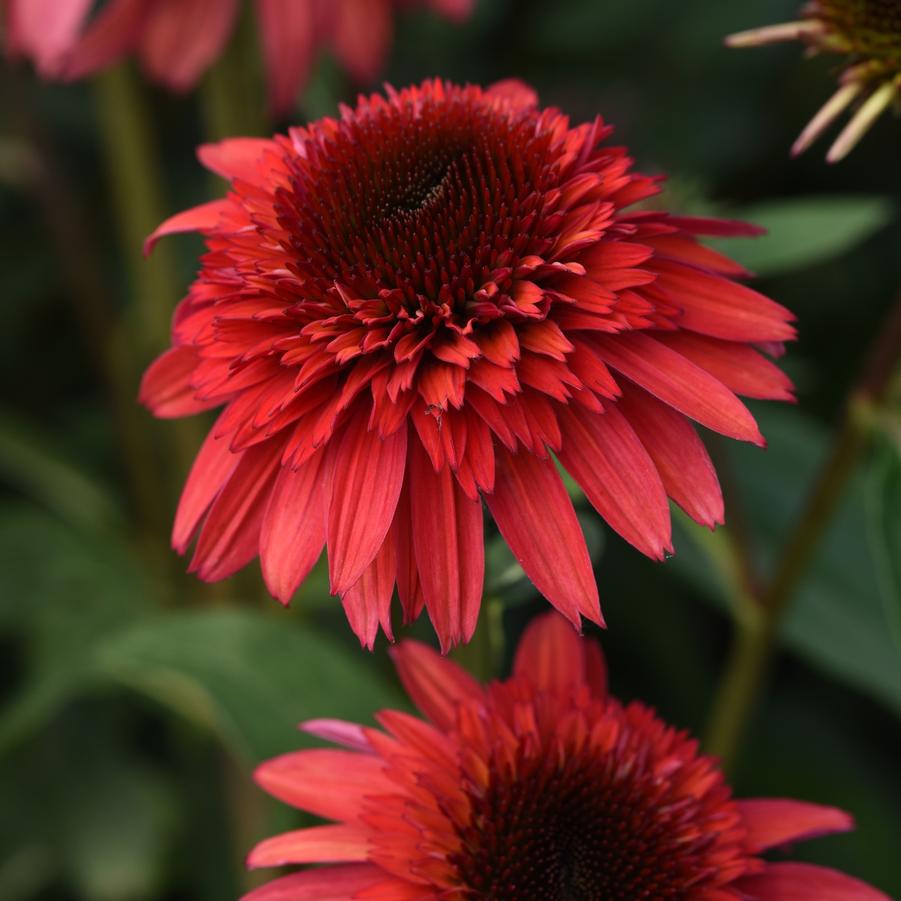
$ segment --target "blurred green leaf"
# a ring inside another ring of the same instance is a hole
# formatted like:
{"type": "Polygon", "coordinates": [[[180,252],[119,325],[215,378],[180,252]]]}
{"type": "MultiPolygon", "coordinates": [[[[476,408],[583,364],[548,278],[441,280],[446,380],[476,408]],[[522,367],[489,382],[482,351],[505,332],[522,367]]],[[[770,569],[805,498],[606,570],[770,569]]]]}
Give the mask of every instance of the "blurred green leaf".
{"type": "Polygon", "coordinates": [[[240,756],[256,760],[287,750],[299,721],[324,716],[368,721],[376,710],[401,703],[387,684],[374,677],[370,659],[362,652],[350,652],[327,638],[292,622],[283,610],[269,615],[225,609],[171,614],[137,626],[104,642],[96,651],[97,666],[102,672],[159,700],[198,721],[215,727],[240,756]]]}
{"type": "Polygon", "coordinates": [[[770,277],[795,271],[833,259],[851,250],[889,222],[892,217],[892,204],[882,196],[817,196],[765,202],[734,211],[734,217],[765,227],[768,234],[755,239],[736,241],[713,241],[733,258],[760,277],[770,277]]]}
{"type": "MultiPolygon", "coordinates": [[[[901,651],[895,642],[875,573],[873,550],[867,536],[863,473],[858,473],[851,483],[792,604],[781,631],[782,642],[823,671],[868,693],[901,715],[901,651]]],[[[751,539],[753,555],[761,571],[770,573],[827,449],[828,432],[793,410],[769,410],[758,418],[770,445],[765,452],[739,445],[728,448],[742,508],[747,515],[746,530],[751,539]]],[[[709,578],[713,562],[706,555],[705,544],[697,540],[700,528],[680,518],[677,522],[677,555],[668,565],[691,581],[704,597],[726,606],[723,581],[709,578]]]]}

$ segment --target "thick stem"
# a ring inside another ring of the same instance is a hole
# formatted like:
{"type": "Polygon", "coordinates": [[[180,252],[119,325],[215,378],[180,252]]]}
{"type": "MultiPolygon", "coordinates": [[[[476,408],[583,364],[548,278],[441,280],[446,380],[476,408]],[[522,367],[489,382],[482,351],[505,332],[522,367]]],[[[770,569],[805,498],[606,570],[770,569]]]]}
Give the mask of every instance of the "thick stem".
{"type": "Polygon", "coordinates": [[[763,689],[782,620],[830,523],[831,518],[842,497],[848,481],[865,446],[870,410],[882,400],[901,355],[901,296],[878,334],[857,387],[850,393],[842,421],[826,461],[816,480],[769,583],[759,596],[758,616],[736,620],[737,633],[712,711],[706,744],[708,750],[722,759],[725,768],[731,766],[763,689]]]}

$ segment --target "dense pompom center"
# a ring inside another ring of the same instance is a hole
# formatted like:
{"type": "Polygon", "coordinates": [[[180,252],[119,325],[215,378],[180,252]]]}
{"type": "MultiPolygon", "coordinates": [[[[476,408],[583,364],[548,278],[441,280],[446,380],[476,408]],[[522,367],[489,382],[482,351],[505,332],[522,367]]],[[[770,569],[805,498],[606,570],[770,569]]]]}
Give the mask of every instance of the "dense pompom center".
{"type": "Polygon", "coordinates": [[[410,317],[426,312],[447,319],[451,313],[462,326],[471,319],[501,316],[497,303],[484,309],[476,295],[491,282],[490,297],[498,297],[510,283],[515,264],[523,255],[539,253],[548,246],[545,188],[553,178],[552,160],[548,160],[549,135],[535,128],[536,112],[529,110],[517,115],[475,102],[467,91],[423,96],[415,103],[376,105],[362,114],[346,115],[326,139],[321,132],[307,139],[304,156],[293,161],[292,190],[279,196],[280,225],[290,237],[292,255],[300,276],[326,293],[338,281],[355,297],[398,302],[410,317]]]}
{"type": "Polygon", "coordinates": [[[516,770],[494,765],[487,790],[471,794],[472,814],[470,825],[461,833],[462,850],[453,862],[466,889],[477,899],[521,899],[525,901],[636,901],[640,899],[684,899],[722,870],[734,855],[734,847],[723,841],[722,831],[728,828],[733,805],[718,792],[720,780],[717,774],[694,792],[686,789],[692,778],[692,762],[685,767],[675,759],[657,758],[652,747],[626,739],[604,754],[589,746],[580,751],[557,755],[551,749],[522,756],[516,770]],[[713,786],[716,804],[706,792],[713,786]]]}

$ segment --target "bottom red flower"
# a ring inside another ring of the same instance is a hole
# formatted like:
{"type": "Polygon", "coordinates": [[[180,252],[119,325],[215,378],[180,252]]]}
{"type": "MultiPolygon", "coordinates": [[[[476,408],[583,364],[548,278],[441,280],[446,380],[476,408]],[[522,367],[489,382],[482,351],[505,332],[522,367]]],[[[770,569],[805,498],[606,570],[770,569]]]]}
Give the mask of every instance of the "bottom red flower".
{"type": "Polygon", "coordinates": [[[520,901],[591,901],[653,899],[804,901],[888,901],[882,892],[837,871],[807,864],[767,862],[760,856],[765,850],[804,838],[851,829],[852,819],[841,810],[793,800],[735,800],[714,759],[699,754],[697,742],[662,722],[643,704],[623,705],[606,694],[604,664],[597,645],[577,638],[570,625],[553,613],[536,621],[522,638],[511,679],[483,687],[457,666],[421,644],[406,641],[394,651],[398,674],[427,721],[393,710],[378,714],[379,730],[335,720],[305,722],[304,730],[343,746],[344,750],[304,750],[271,760],[257,770],[257,780],[272,796],[336,823],[286,833],[260,843],[249,856],[250,867],[319,863],[328,865],[276,879],[246,896],[244,901],[338,901],[342,899],[516,899],[520,901]]]}

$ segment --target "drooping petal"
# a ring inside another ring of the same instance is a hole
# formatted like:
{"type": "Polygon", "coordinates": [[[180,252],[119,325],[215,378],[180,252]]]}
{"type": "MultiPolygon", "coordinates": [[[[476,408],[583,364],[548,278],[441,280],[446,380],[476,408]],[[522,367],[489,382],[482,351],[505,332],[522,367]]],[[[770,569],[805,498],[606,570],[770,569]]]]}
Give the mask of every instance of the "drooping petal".
{"type": "Polygon", "coordinates": [[[652,459],[617,405],[612,405],[601,414],[578,414],[567,408],[559,413],[564,435],[563,445],[558,455],[562,464],[584,490],[587,498],[610,526],[643,553],[655,559],[663,559],[666,552],[672,551],[669,507],[663,484],[652,459]]]}
{"type": "Polygon", "coordinates": [[[410,487],[413,541],[419,575],[426,606],[444,651],[456,644],[469,641],[475,628],[481,599],[484,570],[484,542],[481,500],[467,498],[448,465],[436,472],[420,441],[412,441],[410,456],[410,487]]]}
{"type": "Polygon", "coordinates": [[[708,428],[728,436],[762,445],[764,441],[751,414],[736,396],[719,381],[678,353],[645,334],[634,333],[613,338],[596,338],[594,343],[607,363],[658,398],[708,428]]]}
{"type": "Polygon", "coordinates": [[[142,29],[154,5],[146,0],[115,0],[106,5],[92,20],[66,59],[62,76],[67,79],[74,80],[96,72],[119,59],[136,46],[142,29]]]}
{"type": "Polygon", "coordinates": [[[787,799],[749,799],[736,802],[748,832],[748,843],[754,853],[791,842],[800,841],[831,833],[848,831],[854,827],[853,817],[839,809],[811,803],[787,799]]]}
{"type": "Polygon", "coordinates": [[[314,566],[326,542],[326,526],[327,474],[325,470],[325,452],[320,450],[297,469],[283,465],[280,469],[264,513],[260,538],[260,559],[263,576],[268,588],[277,599],[286,604],[314,566]]]}
{"type": "Polygon", "coordinates": [[[205,581],[217,581],[232,574],[256,557],[259,550],[259,539],[266,499],[273,486],[279,467],[280,449],[264,444],[246,450],[212,505],[200,533],[194,555],[189,569],[205,581]]]}
{"type": "Polygon", "coordinates": [[[393,639],[390,612],[390,606],[395,582],[396,556],[390,528],[385,539],[374,559],[366,568],[356,583],[342,595],[341,601],[351,627],[363,646],[372,651],[380,624],[389,639],[393,639]]]}
{"type": "Polygon", "coordinates": [[[724,522],[724,505],[717,475],[705,446],[692,425],[683,415],[636,386],[626,385],[618,405],[653,461],[667,494],[695,521],[710,528],[724,522]]]}
{"type": "Polygon", "coordinates": [[[139,400],[159,418],[178,418],[201,412],[216,405],[217,403],[198,399],[196,391],[191,385],[191,378],[197,366],[197,353],[194,347],[176,346],[165,352],[153,362],[143,375],[139,391],[139,400]]]}
{"type": "Polygon", "coordinates": [[[166,235],[196,231],[205,232],[215,229],[219,222],[221,214],[229,208],[226,200],[213,200],[174,215],[163,222],[145,241],[143,248],[144,256],[149,255],[158,240],[166,235]]]}
{"type": "Polygon", "coordinates": [[[430,648],[418,642],[408,640],[391,649],[391,655],[405,690],[419,710],[439,728],[449,728],[455,725],[457,704],[464,700],[481,697],[483,692],[479,683],[457,664],[440,656],[430,648]]]}
{"type": "Polygon", "coordinates": [[[28,0],[28,2],[6,2],[6,41],[10,56],[25,55],[32,59],[41,75],[50,78],[59,77],[71,50],[77,41],[80,30],[91,8],[93,0],[28,0]]]}
{"type": "Polygon", "coordinates": [[[566,620],[556,613],[547,613],[532,620],[520,639],[517,647],[513,671],[515,676],[527,679],[538,688],[554,693],[570,692],[588,683],[589,677],[594,681],[590,686],[594,692],[600,696],[604,694],[606,680],[598,681],[597,658],[588,659],[589,643],[579,637],[566,620]]]}
{"type": "Polygon", "coordinates": [[[340,0],[335,8],[332,40],[336,54],[344,67],[360,82],[370,82],[381,68],[392,38],[391,8],[388,0],[340,0]]]}
{"type": "Polygon", "coordinates": [[[299,90],[306,81],[313,61],[317,36],[317,10],[314,4],[292,0],[255,0],[260,26],[260,35],[269,91],[270,108],[276,115],[284,115],[292,109],[299,90]]]}
{"type": "Polygon", "coordinates": [[[385,763],[376,756],[360,754],[351,751],[315,749],[295,752],[276,757],[260,765],[254,773],[255,781],[268,793],[293,806],[327,819],[351,823],[358,819],[364,797],[369,794],[390,793],[393,785],[384,773],[385,763]]]}
{"type": "Polygon", "coordinates": [[[358,826],[341,824],[312,827],[281,834],[260,842],[247,857],[247,867],[252,868],[283,866],[287,864],[361,862],[366,861],[369,847],[369,840],[366,831],[358,826]]]}
{"type": "Polygon", "coordinates": [[[347,591],[359,578],[378,552],[390,527],[403,483],[406,462],[407,428],[402,428],[386,438],[381,438],[376,431],[368,431],[367,416],[357,415],[350,418],[335,453],[327,527],[331,591],[337,594],[347,591]]]}
{"type": "Polygon", "coordinates": [[[857,879],[834,870],[809,864],[797,863],[769,863],[761,874],[745,877],[734,885],[751,901],[891,901],[888,895],[857,879]]]}
{"type": "Polygon", "coordinates": [[[141,32],[140,55],[145,69],[152,78],[174,90],[183,91],[193,87],[212,62],[220,53],[233,27],[238,7],[238,0],[179,0],[175,2],[156,3],[141,32]]]}
{"type": "Polygon", "coordinates": [[[581,615],[597,623],[602,623],[597,589],[586,544],[572,504],[552,459],[541,460],[528,453],[512,454],[499,446],[496,450],[497,465],[494,492],[486,497],[486,502],[502,535],[529,578],[546,598],[579,629],[581,615]]]}

